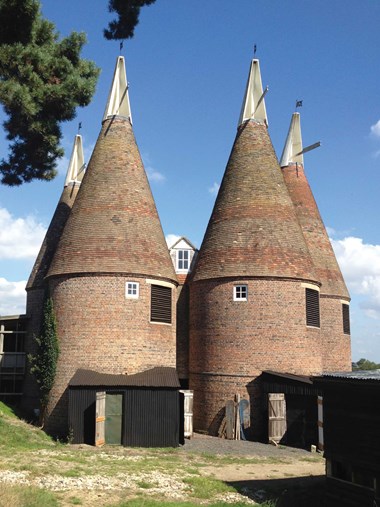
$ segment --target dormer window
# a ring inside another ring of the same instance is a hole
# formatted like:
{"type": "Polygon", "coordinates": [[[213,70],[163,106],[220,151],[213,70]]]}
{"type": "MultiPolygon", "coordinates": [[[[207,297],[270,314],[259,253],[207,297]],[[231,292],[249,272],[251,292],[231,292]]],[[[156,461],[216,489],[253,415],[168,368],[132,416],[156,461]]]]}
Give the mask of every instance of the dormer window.
{"type": "Polygon", "coordinates": [[[184,271],[188,272],[190,267],[190,251],[188,250],[178,250],[177,253],[177,270],[180,271],[184,271]]]}
{"type": "Polygon", "coordinates": [[[244,284],[245,285],[235,285],[233,289],[233,300],[236,301],[247,301],[248,297],[248,286],[244,284]]]}

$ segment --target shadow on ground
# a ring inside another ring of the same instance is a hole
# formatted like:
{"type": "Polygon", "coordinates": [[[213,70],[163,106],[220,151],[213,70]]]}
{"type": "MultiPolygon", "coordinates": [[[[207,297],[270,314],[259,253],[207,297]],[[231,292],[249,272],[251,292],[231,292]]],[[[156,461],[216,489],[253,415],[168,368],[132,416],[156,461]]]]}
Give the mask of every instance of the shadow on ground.
{"type": "Polygon", "coordinates": [[[265,502],[270,499],[277,500],[276,507],[323,507],[324,503],[325,487],[325,476],[295,477],[280,479],[237,481],[227,483],[245,496],[250,498],[260,504],[265,502]]]}

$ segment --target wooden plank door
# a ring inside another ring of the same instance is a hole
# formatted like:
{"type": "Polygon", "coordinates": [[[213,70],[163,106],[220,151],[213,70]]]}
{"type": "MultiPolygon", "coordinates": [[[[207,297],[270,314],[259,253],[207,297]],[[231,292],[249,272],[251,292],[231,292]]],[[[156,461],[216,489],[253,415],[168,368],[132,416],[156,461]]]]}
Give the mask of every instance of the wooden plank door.
{"type": "Polygon", "coordinates": [[[105,441],[105,408],[106,392],[96,392],[96,411],[95,434],[95,446],[100,446],[104,445],[105,441]]]}
{"type": "Polygon", "coordinates": [[[287,429],[286,418],[286,408],[285,393],[268,393],[268,434],[269,442],[273,441],[277,443],[281,441],[285,434],[287,429]]]}
{"type": "Polygon", "coordinates": [[[323,420],[323,397],[319,395],[317,400],[318,406],[318,449],[322,451],[324,450],[324,441],[323,420]]]}

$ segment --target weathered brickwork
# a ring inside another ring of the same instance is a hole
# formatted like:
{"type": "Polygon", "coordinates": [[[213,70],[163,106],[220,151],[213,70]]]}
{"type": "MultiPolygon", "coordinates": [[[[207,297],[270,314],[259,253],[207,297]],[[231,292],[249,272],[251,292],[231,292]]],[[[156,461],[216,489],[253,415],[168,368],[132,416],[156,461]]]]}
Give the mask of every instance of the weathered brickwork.
{"type": "Polygon", "coordinates": [[[315,280],[311,259],[276,157],[266,126],[249,120],[239,128],[218,195],[192,275],[194,280],[224,277],[251,276],[272,276],[299,278],[315,280]]]}
{"type": "Polygon", "coordinates": [[[351,371],[351,355],[350,336],[343,333],[341,300],[350,301],[350,297],[333,250],[326,230],[310,187],[302,164],[291,164],[283,169],[284,178],[295,208],[298,219],[315,268],[315,272],[321,283],[320,293],[321,325],[321,331],[323,347],[323,371],[351,371]]]}
{"type": "Polygon", "coordinates": [[[58,433],[67,430],[67,396],[65,392],[69,381],[78,368],[92,369],[100,372],[118,374],[133,374],[157,366],[165,366],[176,367],[176,319],[175,314],[176,290],[174,285],[172,291],[172,324],[150,323],[150,299],[151,284],[147,283],[145,278],[134,276],[94,276],[64,277],[50,281],[50,288],[57,320],[60,351],[56,381],[52,392],[47,429],[52,433],[58,433]],[[140,294],[138,299],[125,298],[125,284],[128,280],[140,283],[140,294]]]}
{"type": "Polygon", "coordinates": [[[351,342],[350,335],[343,332],[342,301],[338,298],[327,297],[322,295],[320,299],[321,317],[321,326],[323,350],[323,371],[351,371],[351,342]]]}
{"type": "Polygon", "coordinates": [[[176,275],[180,282],[180,284],[177,289],[177,299],[176,312],[177,316],[176,343],[176,355],[177,359],[176,364],[177,372],[180,380],[187,380],[189,375],[188,371],[189,353],[189,288],[187,284],[183,285],[186,279],[186,275],[176,275]]]}
{"type": "MultiPolygon", "coordinates": [[[[27,283],[26,290],[29,291],[34,288],[39,288],[44,286],[44,279],[47,274],[65,225],[69,216],[80,186],[79,182],[74,184],[66,186],[63,191],[52,219],[42,244],[38,255],[27,283]]],[[[27,311],[28,314],[28,306],[27,311]]]]}
{"type": "Polygon", "coordinates": [[[251,383],[264,370],[271,370],[308,375],[322,372],[322,348],[320,329],[306,326],[305,289],[300,281],[272,279],[242,279],[236,280],[223,280],[194,282],[191,287],[190,316],[190,389],[194,389],[194,413],[197,424],[201,424],[200,429],[208,429],[215,415],[215,406],[220,410],[237,391],[242,396],[247,396],[246,386],[250,378],[251,383]],[[248,285],[248,301],[233,301],[233,288],[237,283],[248,285]],[[232,375],[224,387],[220,384],[213,400],[213,375],[232,375]],[[199,376],[203,376],[202,385],[210,381],[211,385],[206,390],[207,394],[198,392],[199,376]],[[239,391],[229,389],[239,387],[239,391]],[[211,405],[204,405],[205,401],[211,405]]]}
{"type": "Polygon", "coordinates": [[[320,214],[309,184],[302,164],[292,164],[283,168],[284,178],[291,197],[294,204],[294,207],[312,259],[317,277],[321,282],[321,294],[336,296],[349,299],[349,294],[345,284],[333,250],[320,214]]]}
{"type": "Polygon", "coordinates": [[[73,208],[64,230],[49,270],[48,276],[72,273],[136,273],[148,276],[153,275],[176,282],[176,277],[148,181],[130,122],[124,118],[115,117],[104,122],[73,208]]]}
{"type": "MultiPolygon", "coordinates": [[[[49,288],[57,320],[60,351],[57,374],[48,409],[46,428],[52,434],[62,435],[68,431],[68,383],[78,368],[92,369],[98,372],[134,374],[156,366],[175,366],[182,382],[194,391],[194,428],[214,433],[218,430],[227,400],[232,400],[236,393],[251,401],[251,437],[263,436],[267,401],[260,388],[260,374],[265,370],[304,375],[320,374],[324,370],[350,370],[350,336],[343,333],[342,300],[349,301],[349,296],[302,165],[291,164],[281,171],[264,121],[252,119],[240,125],[201,248],[191,266],[191,273],[175,272],[177,254],[174,247],[170,256],[130,121],[125,117],[116,115],[105,119],[79,192],[75,186],[64,190],[28,282],[27,313],[30,319],[27,352],[34,352],[33,335],[39,333],[42,315],[44,289],[49,288]],[[155,282],[172,288],[172,324],[150,322],[151,284],[155,282]],[[320,328],[306,326],[306,287],[320,290],[320,328]],[[126,281],[139,283],[139,298],[126,297],[126,281]],[[238,284],[247,286],[247,300],[234,301],[234,287],[238,284]]],[[[26,376],[24,406],[30,408],[37,407],[36,383],[26,376]]],[[[188,243],[192,259],[195,249],[188,243]]]]}

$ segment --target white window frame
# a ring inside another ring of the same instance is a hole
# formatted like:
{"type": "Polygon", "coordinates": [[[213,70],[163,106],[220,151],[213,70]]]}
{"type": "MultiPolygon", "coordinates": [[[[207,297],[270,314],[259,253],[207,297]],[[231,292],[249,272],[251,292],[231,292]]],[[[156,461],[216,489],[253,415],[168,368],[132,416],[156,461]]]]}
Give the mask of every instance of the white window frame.
{"type": "Polygon", "coordinates": [[[180,249],[176,251],[176,268],[178,272],[185,272],[187,273],[190,269],[190,252],[192,252],[188,249],[180,249]],[[180,260],[183,262],[187,261],[188,265],[188,267],[186,268],[180,268],[179,266],[180,260]],[[187,259],[179,259],[179,257],[181,252],[186,253],[187,255],[187,259]]]}
{"type": "Polygon", "coordinates": [[[128,299],[138,299],[139,297],[139,282],[128,281],[125,285],[125,297],[128,299]]]}
{"type": "Polygon", "coordinates": [[[247,301],[248,299],[248,285],[246,284],[238,284],[240,285],[235,285],[233,288],[233,300],[238,302],[243,301],[247,301]],[[245,293],[244,297],[242,294],[244,294],[245,293]]]}

